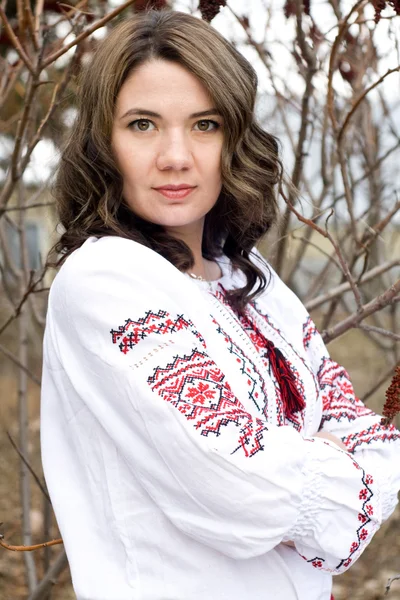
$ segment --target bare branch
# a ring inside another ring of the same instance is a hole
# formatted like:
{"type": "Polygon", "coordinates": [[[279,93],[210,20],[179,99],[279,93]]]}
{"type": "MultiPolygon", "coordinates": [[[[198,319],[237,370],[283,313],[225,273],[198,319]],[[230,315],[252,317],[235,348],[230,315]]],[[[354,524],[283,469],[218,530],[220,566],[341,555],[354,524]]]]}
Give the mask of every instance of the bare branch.
{"type": "Polygon", "coordinates": [[[32,373],[26,366],[22,364],[18,358],[2,344],[0,344],[0,352],[4,354],[8,358],[17,366],[21,369],[28,375],[30,379],[40,387],[41,385],[41,380],[32,373]]]}
{"type": "Polygon", "coordinates": [[[109,13],[104,17],[95,22],[91,27],[84,31],[80,34],[71,42],[57,51],[46,57],[45,61],[41,64],[41,68],[44,69],[54,62],[56,60],[74,46],[78,44],[89,36],[95,31],[103,26],[110,21],[116,16],[122,12],[128,7],[133,4],[137,0],[128,0],[120,6],[109,13]]]}
{"type": "MultiPolygon", "coordinates": [[[[322,295],[312,299],[305,303],[306,308],[310,311],[318,308],[325,303],[341,295],[351,289],[349,282],[345,282],[326,293],[322,295]]],[[[400,259],[394,259],[396,260],[389,261],[379,266],[374,268],[367,272],[358,280],[357,284],[363,284],[371,280],[394,267],[400,265],[400,259]]]]}
{"type": "Polygon", "coordinates": [[[28,56],[25,52],[22,46],[14,32],[9,22],[5,12],[0,4],[0,17],[3,22],[5,30],[17,53],[32,75],[36,76],[36,71],[31,61],[28,56]]]}
{"type": "Polygon", "coordinates": [[[56,559],[34,592],[29,596],[28,600],[42,600],[49,591],[56,583],[57,579],[63,570],[67,567],[68,563],[65,551],[63,550],[56,559]]]}
{"type": "Polygon", "coordinates": [[[10,434],[7,430],[7,435],[11,444],[23,462],[30,472],[38,486],[41,491],[50,504],[51,501],[47,491],[43,483],[41,482],[39,477],[34,470],[26,457],[23,453],[18,447],[10,434]]]}
{"type": "Polygon", "coordinates": [[[322,336],[325,342],[328,343],[341,335],[353,327],[357,327],[359,323],[367,317],[371,315],[375,312],[389,305],[400,291],[400,279],[382,294],[367,304],[362,306],[361,309],[351,315],[331,328],[322,332],[322,336]]]}
{"type": "Polygon", "coordinates": [[[375,82],[371,85],[358,97],[353,106],[347,115],[337,135],[338,143],[340,143],[352,117],[360,104],[372,90],[382,83],[390,74],[400,71],[400,64],[398,67],[390,69],[381,77],[375,82]]]}

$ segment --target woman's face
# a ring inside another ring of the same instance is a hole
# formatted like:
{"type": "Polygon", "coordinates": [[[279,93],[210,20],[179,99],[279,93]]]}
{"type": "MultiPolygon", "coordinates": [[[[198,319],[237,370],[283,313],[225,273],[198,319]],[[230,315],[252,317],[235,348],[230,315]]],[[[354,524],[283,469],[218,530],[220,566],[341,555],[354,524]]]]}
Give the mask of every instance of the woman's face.
{"type": "Polygon", "coordinates": [[[193,74],[177,63],[157,59],[144,63],[128,77],[122,86],[117,98],[112,134],[112,149],[123,178],[123,194],[125,201],[135,214],[149,221],[163,226],[172,234],[185,238],[202,233],[204,218],[216,202],[221,190],[221,156],[223,140],[223,119],[218,113],[204,86],[193,74]],[[179,186],[183,184],[187,187],[179,191],[163,190],[163,186],[179,186]]]}

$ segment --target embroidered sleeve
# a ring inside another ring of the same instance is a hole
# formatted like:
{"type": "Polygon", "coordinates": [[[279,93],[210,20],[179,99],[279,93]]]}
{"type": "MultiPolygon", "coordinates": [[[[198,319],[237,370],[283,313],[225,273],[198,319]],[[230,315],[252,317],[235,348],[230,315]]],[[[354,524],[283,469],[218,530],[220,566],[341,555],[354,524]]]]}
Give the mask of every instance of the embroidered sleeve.
{"type": "MultiPolygon", "coordinates": [[[[132,476],[177,528],[199,542],[235,559],[244,559],[264,554],[285,540],[293,540],[299,552],[312,567],[337,572],[343,572],[369,542],[381,521],[381,502],[374,478],[349,454],[318,438],[305,439],[292,427],[267,426],[267,422],[246,410],[246,400],[232,390],[229,372],[223,366],[223,358],[207,345],[205,332],[198,330],[188,302],[182,303],[175,287],[155,286],[149,281],[147,264],[125,258],[116,264],[114,257],[105,253],[94,260],[81,261],[72,256],[54,281],[50,297],[47,335],[53,336],[55,348],[68,380],[85,407],[115,446],[117,455],[129,466],[132,476]],[[343,526],[340,537],[336,535],[339,510],[343,526]]],[[[69,443],[74,444],[73,436],[76,429],[71,426],[69,443]]],[[[85,464],[89,477],[91,465],[85,464]]]]}
{"type": "Polygon", "coordinates": [[[341,439],[350,453],[380,476],[383,507],[383,520],[387,519],[393,511],[397,503],[397,494],[400,487],[400,471],[399,467],[400,441],[400,433],[393,425],[381,426],[381,417],[365,406],[355,393],[348,374],[344,368],[331,359],[322,339],[309,315],[303,323],[303,339],[304,347],[310,359],[321,390],[323,409],[321,424],[321,429],[332,433],[341,439]]]}

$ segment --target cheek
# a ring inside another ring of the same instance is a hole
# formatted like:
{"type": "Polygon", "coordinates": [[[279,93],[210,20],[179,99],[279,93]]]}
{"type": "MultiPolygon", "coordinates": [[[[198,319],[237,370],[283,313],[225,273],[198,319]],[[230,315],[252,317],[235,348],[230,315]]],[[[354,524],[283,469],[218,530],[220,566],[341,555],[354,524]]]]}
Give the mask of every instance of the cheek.
{"type": "Polygon", "coordinates": [[[145,152],[133,148],[128,144],[119,143],[113,147],[114,157],[125,182],[132,182],[130,183],[138,182],[146,176],[149,163],[149,158],[145,152]]]}
{"type": "Polygon", "coordinates": [[[218,146],[214,148],[207,148],[203,154],[202,161],[204,166],[205,166],[208,173],[213,176],[216,177],[221,174],[222,154],[222,148],[218,146]]]}

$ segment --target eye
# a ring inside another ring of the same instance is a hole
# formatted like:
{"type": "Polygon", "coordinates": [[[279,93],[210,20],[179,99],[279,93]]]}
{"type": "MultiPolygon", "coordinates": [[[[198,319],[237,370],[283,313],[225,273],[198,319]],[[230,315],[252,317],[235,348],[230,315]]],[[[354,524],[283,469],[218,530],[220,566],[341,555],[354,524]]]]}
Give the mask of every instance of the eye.
{"type": "Polygon", "coordinates": [[[128,127],[133,129],[135,131],[142,131],[140,132],[151,131],[150,127],[151,125],[155,126],[154,125],[149,119],[138,119],[129,123],[128,127]]]}
{"type": "Polygon", "coordinates": [[[200,131],[207,132],[217,130],[220,126],[221,125],[217,122],[212,120],[201,120],[196,123],[196,127],[197,125],[200,131]]]}

